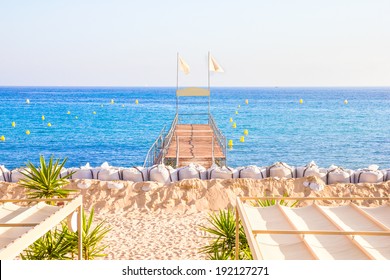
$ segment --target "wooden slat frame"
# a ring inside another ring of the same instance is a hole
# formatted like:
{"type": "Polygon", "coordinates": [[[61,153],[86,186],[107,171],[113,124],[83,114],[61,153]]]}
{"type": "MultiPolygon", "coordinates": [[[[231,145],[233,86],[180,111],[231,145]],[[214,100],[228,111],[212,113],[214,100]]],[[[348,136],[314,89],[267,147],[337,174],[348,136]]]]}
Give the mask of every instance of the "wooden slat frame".
{"type": "MultiPolygon", "coordinates": [[[[341,231],[330,231],[308,230],[252,230],[249,221],[249,219],[246,214],[243,203],[249,200],[293,200],[304,201],[311,200],[314,202],[318,200],[352,201],[353,200],[390,200],[390,197],[271,197],[237,197],[236,202],[236,226],[239,225],[239,219],[243,220],[243,226],[248,239],[248,243],[252,252],[254,259],[263,259],[260,249],[255,239],[255,235],[260,234],[296,234],[333,235],[343,235],[348,237],[356,247],[358,247],[369,259],[374,259],[374,257],[362,247],[359,243],[354,240],[353,236],[357,235],[364,236],[390,236],[390,231],[386,230],[386,226],[382,225],[383,231],[345,231],[326,214],[319,206],[314,203],[314,205],[320,212],[323,215],[341,231]]],[[[236,236],[236,259],[238,259],[239,245],[239,240],[236,236]]],[[[376,221],[376,220],[367,213],[366,214],[376,221]]],[[[288,222],[292,223],[288,218],[288,222]]],[[[236,227],[236,235],[238,232],[236,227]]],[[[311,254],[311,248],[309,248],[311,254]]],[[[378,221],[379,224],[382,224],[378,221]]]]}
{"type": "MultiPolygon", "coordinates": [[[[238,216],[236,213],[236,224],[240,224],[239,223],[240,216],[243,222],[243,227],[247,237],[248,243],[250,247],[254,259],[263,259],[261,252],[258,246],[254,236],[253,231],[251,227],[242,202],[237,197],[237,203],[236,210],[238,214],[238,216]]],[[[238,261],[239,247],[239,238],[237,238],[237,227],[236,230],[236,242],[235,246],[236,254],[235,256],[238,261]]]]}
{"type": "MultiPolygon", "coordinates": [[[[356,247],[365,255],[370,259],[374,259],[376,258],[364,248],[361,244],[356,241],[352,235],[348,234],[344,234],[352,243],[356,247]]],[[[341,226],[330,217],[329,216],[325,211],[318,206],[319,205],[314,204],[314,207],[330,222],[340,230],[340,232],[346,232],[341,226]]],[[[361,232],[366,234],[364,235],[368,235],[368,232],[363,232],[361,232]]],[[[355,235],[357,235],[356,232],[355,235]]]]}
{"type": "MultiPolygon", "coordinates": [[[[56,201],[66,201],[70,202],[62,207],[57,211],[40,223],[36,225],[31,229],[27,232],[6,246],[0,251],[0,259],[12,259],[43,235],[54,226],[58,224],[68,216],[76,210],[78,211],[78,221],[77,225],[78,235],[78,259],[81,260],[82,256],[82,197],[83,196],[79,195],[72,199],[39,199],[33,200],[27,199],[23,199],[15,200],[17,199],[0,200],[0,203],[9,202],[27,202],[56,201]]],[[[21,226],[30,226],[29,223],[20,223],[21,226]]],[[[10,227],[15,227],[15,224],[9,223],[10,227]]]]}

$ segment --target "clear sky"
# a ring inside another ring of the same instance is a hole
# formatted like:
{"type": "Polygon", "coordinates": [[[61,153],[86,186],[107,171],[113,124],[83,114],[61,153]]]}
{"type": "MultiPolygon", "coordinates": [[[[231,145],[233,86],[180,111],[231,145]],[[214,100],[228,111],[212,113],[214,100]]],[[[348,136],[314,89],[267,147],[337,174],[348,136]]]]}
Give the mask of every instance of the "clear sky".
{"type": "Polygon", "coordinates": [[[191,68],[190,75],[180,74],[180,85],[207,86],[207,52],[209,51],[225,70],[224,74],[212,73],[211,82],[213,86],[390,86],[390,0],[226,0],[222,1],[204,0],[191,1],[179,0],[76,0],[0,0],[0,85],[93,86],[176,86],[176,54],[178,51],[191,68]]]}

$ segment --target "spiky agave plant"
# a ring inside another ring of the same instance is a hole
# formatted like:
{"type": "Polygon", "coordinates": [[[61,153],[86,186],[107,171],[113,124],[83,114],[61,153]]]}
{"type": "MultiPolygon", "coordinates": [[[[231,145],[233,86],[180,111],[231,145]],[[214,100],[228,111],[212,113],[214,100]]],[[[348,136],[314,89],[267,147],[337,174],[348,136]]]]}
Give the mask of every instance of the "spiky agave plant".
{"type": "Polygon", "coordinates": [[[21,259],[26,260],[67,260],[72,259],[71,254],[73,250],[73,245],[67,239],[67,235],[69,234],[67,226],[64,223],[61,230],[56,228],[49,231],[31,245],[20,255],[21,259]]]}
{"type": "Polygon", "coordinates": [[[40,155],[40,166],[36,167],[32,162],[28,162],[25,170],[21,172],[26,178],[20,180],[19,184],[27,189],[28,189],[27,196],[32,199],[51,198],[66,198],[70,193],[76,191],[74,190],[64,189],[63,187],[69,183],[68,178],[73,174],[71,173],[66,175],[60,178],[60,173],[66,162],[68,158],[65,158],[61,163],[59,159],[54,160],[52,155],[47,164],[43,155],[40,155]]]}
{"type": "MultiPolygon", "coordinates": [[[[93,228],[94,211],[93,207],[88,218],[83,210],[82,217],[83,222],[82,227],[82,235],[83,259],[88,260],[92,260],[99,257],[103,257],[107,256],[103,252],[108,245],[102,245],[101,242],[107,234],[111,229],[110,227],[105,225],[105,221],[104,220],[99,223],[93,228]]],[[[68,242],[72,244],[74,249],[73,253],[77,255],[78,234],[77,232],[73,233],[68,232],[67,237],[68,242]]]]}
{"type": "MultiPolygon", "coordinates": [[[[299,202],[298,200],[294,201],[287,200],[281,199],[277,199],[271,198],[264,200],[260,199],[253,202],[252,205],[256,207],[267,207],[279,204],[280,205],[290,207],[292,208],[297,206],[299,202]]],[[[289,194],[285,192],[283,195],[284,199],[285,198],[289,197],[289,194]]]]}
{"type": "MultiPolygon", "coordinates": [[[[212,240],[210,244],[202,247],[200,252],[206,253],[209,259],[214,259],[212,260],[220,259],[218,260],[235,259],[235,253],[236,221],[234,212],[230,209],[226,210],[228,211],[221,210],[217,213],[213,213],[209,214],[208,222],[212,225],[208,227],[204,226],[199,227],[204,231],[212,235],[212,240]]],[[[239,245],[240,249],[239,256],[240,259],[252,259],[248,244],[243,227],[242,227],[240,223],[239,238],[239,245]]]]}

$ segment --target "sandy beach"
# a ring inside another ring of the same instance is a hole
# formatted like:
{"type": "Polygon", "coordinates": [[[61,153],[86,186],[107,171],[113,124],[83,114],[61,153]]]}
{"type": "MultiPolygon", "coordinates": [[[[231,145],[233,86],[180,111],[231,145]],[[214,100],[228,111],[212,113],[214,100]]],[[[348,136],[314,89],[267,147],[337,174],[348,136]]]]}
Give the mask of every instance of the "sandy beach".
{"type": "MultiPolygon", "coordinates": [[[[153,182],[134,183],[129,181],[122,181],[123,189],[108,189],[108,182],[93,180],[71,180],[69,188],[79,190],[84,197],[84,207],[88,212],[94,206],[96,222],[104,220],[113,228],[106,237],[104,243],[108,245],[105,259],[138,260],[153,259],[157,260],[170,259],[183,260],[187,259],[196,260],[205,259],[205,255],[199,252],[199,248],[207,244],[208,240],[198,226],[207,225],[208,212],[235,207],[235,200],[237,196],[281,196],[285,193],[295,197],[390,197],[390,181],[376,184],[363,183],[359,184],[338,184],[328,185],[321,191],[314,191],[304,185],[305,182],[324,183],[315,177],[297,179],[286,179],[268,178],[263,180],[243,179],[230,179],[226,180],[218,179],[208,180],[190,179],[166,185],[153,182]],[[77,186],[88,186],[88,189],[81,190],[77,186]]],[[[0,182],[0,195],[3,199],[12,198],[25,198],[24,190],[16,184],[0,182]]],[[[363,203],[364,206],[375,206],[385,202],[372,200],[363,203]]],[[[337,205],[334,201],[318,202],[324,205],[337,205]]]]}

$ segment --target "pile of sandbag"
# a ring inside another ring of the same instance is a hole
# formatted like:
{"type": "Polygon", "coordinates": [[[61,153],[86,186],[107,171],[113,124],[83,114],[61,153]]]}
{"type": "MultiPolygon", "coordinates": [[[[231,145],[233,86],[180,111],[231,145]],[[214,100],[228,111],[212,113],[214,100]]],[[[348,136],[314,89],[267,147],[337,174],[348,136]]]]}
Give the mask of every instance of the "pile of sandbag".
{"type": "MultiPolygon", "coordinates": [[[[172,183],[180,180],[197,178],[202,180],[219,179],[229,179],[242,178],[263,179],[268,177],[283,178],[301,178],[314,176],[322,180],[325,184],[348,183],[376,183],[390,180],[390,169],[382,170],[376,165],[371,165],[367,168],[359,169],[355,171],[338,166],[332,165],[328,168],[321,168],[313,161],[306,165],[297,167],[291,166],[283,162],[277,162],[269,166],[262,166],[260,167],[253,165],[235,168],[224,166],[221,167],[214,164],[208,169],[200,165],[191,163],[187,166],[175,169],[176,168],[162,164],[154,165],[150,167],[133,167],[127,168],[110,166],[107,162],[97,167],[91,167],[89,163],[83,166],[76,168],[63,168],[59,176],[61,178],[68,175],[70,179],[92,179],[113,182],[109,184],[111,189],[119,189],[124,186],[117,181],[129,181],[138,182],[153,181],[165,184],[172,183]]],[[[23,173],[29,170],[25,168],[20,168],[9,171],[4,165],[0,165],[0,181],[11,182],[17,183],[22,179],[26,179],[23,173]]],[[[80,182],[80,188],[84,189],[88,188],[87,184],[80,182]]],[[[316,186],[311,183],[310,186],[314,189],[323,188],[320,186],[316,186]]]]}

